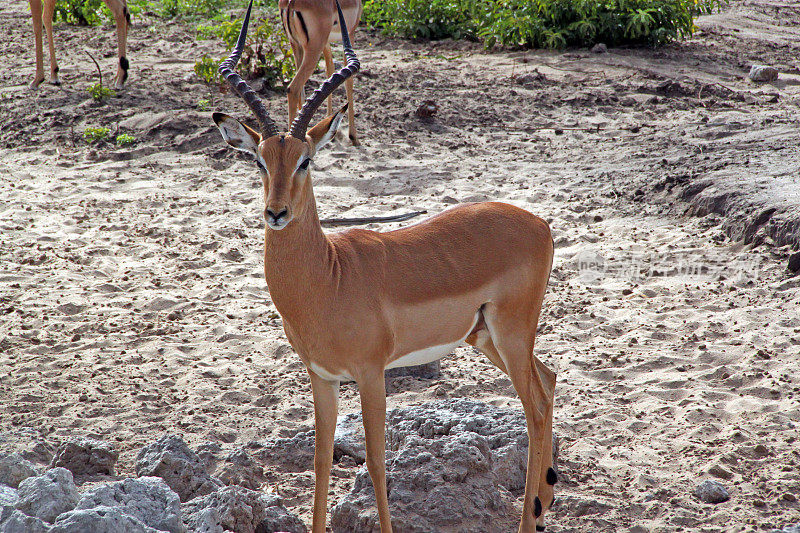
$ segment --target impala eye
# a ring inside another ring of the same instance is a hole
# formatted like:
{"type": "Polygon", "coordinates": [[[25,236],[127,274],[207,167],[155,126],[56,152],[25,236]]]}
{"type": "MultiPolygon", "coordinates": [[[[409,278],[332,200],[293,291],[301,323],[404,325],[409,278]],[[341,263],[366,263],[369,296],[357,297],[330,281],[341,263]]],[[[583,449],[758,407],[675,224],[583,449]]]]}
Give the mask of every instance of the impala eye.
{"type": "Polygon", "coordinates": [[[307,170],[308,167],[311,160],[310,158],[307,158],[299,165],[298,170],[302,170],[303,171],[307,170]]]}
{"type": "Polygon", "coordinates": [[[256,162],[258,166],[262,171],[266,172],[267,170],[263,163],[258,159],[256,159],[256,162]]]}

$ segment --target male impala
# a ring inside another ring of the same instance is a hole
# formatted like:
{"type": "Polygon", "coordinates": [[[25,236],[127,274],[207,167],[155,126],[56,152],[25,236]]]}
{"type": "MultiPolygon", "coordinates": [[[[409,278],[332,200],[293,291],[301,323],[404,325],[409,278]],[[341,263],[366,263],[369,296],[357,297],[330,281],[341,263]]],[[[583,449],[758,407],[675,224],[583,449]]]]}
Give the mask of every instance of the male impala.
{"type": "MultiPolygon", "coordinates": [[[[290,41],[297,68],[296,74],[289,86],[288,91],[289,123],[293,121],[305,98],[304,86],[316,68],[321,54],[324,54],[327,76],[332,76],[334,67],[330,41],[342,39],[335,0],[278,0],[284,28],[290,41]]],[[[341,7],[346,22],[345,31],[349,28],[349,38],[353,38],[362,12],[362,0],[341,0],[341,7]]],[[[354,121],[354,104],[353,79],[347,79],[345,83],[349,107],[348,106],[349,137],[354,146],[359,144],[354,121]]],[[[328,113],[332,115],[332,98],[328,96],[328,113]]]]}
{"type": "MultiPolygon", "coordinates": [[[[52,26],[56,0],[44,0],[44,6],[41,0],[29,0],[32,15],[35,40],[36,73],[33,81],[30,85],[31,89],[36,89],[45,80],[43,61],[42,27],[43,23],[47,33],[50,58],[50,83],[56,85],[60,84],[58,76],[59,69],[56,60],[52,26]]],[[[126,57],[126,44],[128,28],[130,24],[130,19],[125,0],[104,0],[114,16],[117,30],[119,63],[115,81],[115,89],[122,89],[128,76],[129,63],[126,57]]]]}
{"type": "MultiPolygon", "coordinates": [[[[355,380],[359,387],[366,440],[367,466],[373,482],[382,533],[391,532],[385,473],[385,369],[428,362],[446,355],[464,340],[476,347],[510,377],[521,398],[527,420],[529,445],[525,498],[519,532],[543,529],[543,511],[551,506],[556,477],[550,451],[555,375],[532,354],[537,324],[553,258],[553,245],[549,227],[543,220],[519,208],[500,203],[479,203],[452,208],[420,224],[384,233],[356,229],[325,235],[320,225],[308,167],[314,156],[334,136],[345,108],[306,131],[312,115],[329,93],[360,68],[345,29],[342,33],[347,65],[329,78],[309,97],[287,134],[280,133],[256,94],[234,70],[243,48],[250,14],[249,8],[235,49],[219,69],[236,92],[245,100],[260,122],[259,132],[220,112],[212,115],[226,143],[255,157],[261,173],[265,200],[265,275],[271,296],[282,318],[287,337],[309,371],[314,401],[316,437],[313,533],[324,533],[340,380],[355,380]]],[[[345,17],[339,9],[340,25],[346,29],[345,17]]]]}

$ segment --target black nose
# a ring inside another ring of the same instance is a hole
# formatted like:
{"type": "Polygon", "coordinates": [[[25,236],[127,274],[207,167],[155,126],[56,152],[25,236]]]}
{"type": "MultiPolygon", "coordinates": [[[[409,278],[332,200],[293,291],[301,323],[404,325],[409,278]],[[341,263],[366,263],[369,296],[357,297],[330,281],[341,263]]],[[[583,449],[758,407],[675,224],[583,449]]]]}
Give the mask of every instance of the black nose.
{"type": "Polygon", "coordinates": [[[280,218],[287,214],[287,209],[285,208],[278,213],[276,215],[270,208],[266,208],[266,213],[268,217],[272,218],[273,222],[277,222],[280,218]]]}

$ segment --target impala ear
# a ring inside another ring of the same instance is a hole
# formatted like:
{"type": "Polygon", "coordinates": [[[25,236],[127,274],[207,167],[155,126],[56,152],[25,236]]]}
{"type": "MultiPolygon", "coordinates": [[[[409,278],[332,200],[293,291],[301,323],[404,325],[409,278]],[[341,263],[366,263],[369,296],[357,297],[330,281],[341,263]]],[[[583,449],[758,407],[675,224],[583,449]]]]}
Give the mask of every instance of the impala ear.
{"type": "Polygon", "coordinates": [[[224,140],[233,148],[250,154],[257,157],[257,148],[261,141],[261,137],[258,132],[227,115],[222,113],[215,112],[211,115],[219,129],[224,140]]]}
{"type": "Polygon", "coordinates": [[[335,135],[349,104],[345,104],[338,112],[333,115],[327,117],[320,122],[310,130],[306,135],[310,138],[314,154],[324,147],[335,135]]]}

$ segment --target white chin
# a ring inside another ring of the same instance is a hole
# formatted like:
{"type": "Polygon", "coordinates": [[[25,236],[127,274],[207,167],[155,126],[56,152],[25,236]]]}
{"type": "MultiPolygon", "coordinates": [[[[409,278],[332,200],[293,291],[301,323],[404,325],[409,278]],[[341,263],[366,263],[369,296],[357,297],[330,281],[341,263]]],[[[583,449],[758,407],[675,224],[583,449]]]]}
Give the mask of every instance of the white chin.
{"type": "Polygon", "coordinates": [[[285,228],[291,220],[292,219],[285,221],[280,221],[279,223],[269,222],[267,224],[270,229],[275,230],[281,230],[285,228]]]}

